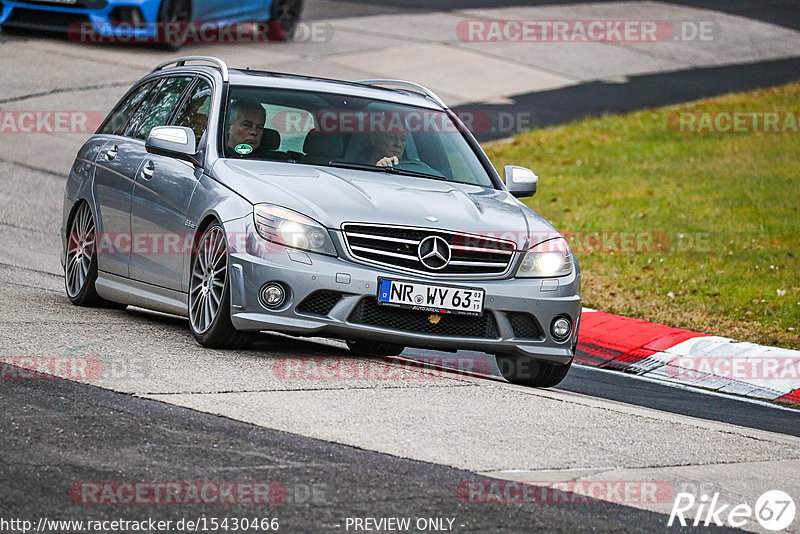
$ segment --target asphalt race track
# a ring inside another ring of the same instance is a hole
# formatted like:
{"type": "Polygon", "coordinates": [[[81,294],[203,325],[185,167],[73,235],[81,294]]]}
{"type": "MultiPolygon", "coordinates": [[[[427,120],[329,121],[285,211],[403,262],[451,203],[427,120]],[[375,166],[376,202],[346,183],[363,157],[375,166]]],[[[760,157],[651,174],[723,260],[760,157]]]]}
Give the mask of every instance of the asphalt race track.
{"type": "MultiPolygon", "coordinates": [[[[214,518],[277,519],[283,532],[671,532],[728,528],[667,526],[676,494],[717,495],[721,505],[754,504],[765,491],[779,489],[800,497],[800,410],[575,365],[559,387],[540,391],[512,385],[500,378],[493,357],[477,353],[407,350],[396,359],[354,358],[342,342],[265,334],[247,351],[210,351],[194,343],[186,320],[132,308],[124,311],[73,307],[64,295],[59,236],[66,174],[87,133],[14,133],[0,133],[0,224],[6,242],[0,249],[0,358],[82,358],[101,371],[69,377],[28,379],[24,370],[4,363],[0,380],[0,532],[21,532],[8,521],[71,520],[172,520],[171,532],[201,532],[205,529],[173,526],[183,519],[206,525],[214,518]],[[253,503],[251,494],[231,504],[84,502],[94,484],[169,484],[268,484],[274,500],[253,503]],[[563,488],[529,502],[486,502],[468,497],[468,487],[503,488],[522,483],[563,488]],[[587,503],[577,483],[632,487],[634,493],[587,503]],[[414,529],[366,528],[365,518],[409,518],[414,529]],[[657,489],[654,500],[641,497],[642,488],[657,489]],[[290,364],[307,372],[287,375],[290,364]]],[[[436,90],[462,108],[493,113],[534,110],[539,125],[560,123],[585,115],[655,106],[800,79],[800,47],[794,42],[757,52],[744,64],[711,60],[690,67],[658,58],[658,68],[641,68],[618,83],[537,71],[517,60],[514,98],[493,93],[471,100],[481,87],[460,91],[457,80],[436,90]]],[[[150,47],[86,45],[59,36],[17,31],[0,33],[0,110],[83,110],[104,116],[129,86],[172,53],[150,47]]],[[[370,74],[367,66],[394,62],[401,72],[427,71],[397,51],[405,41],[382,28],[420,17],[460,18],[444,0],[407,2],[308,0],[305,20],[333,25],[335,37],[326,43],[293,43],[265,49],[253,44],[189,45],[182,54],[219,55],[231,64],[354,79],[370,74]],[[345,65],[344,55],[358,59],[358,66],[345,65]],[[363,34],[354,29],[375,20],[363,34]]],[[[748,28],[772,28],[778,37],[800,30],[800,9],[795,1],[745,2],[687,0],[674,2],[626,2],[652,8],[697,10],[726,22],[747,20],[748,28]]],[[[478,53],[420,36],[413,46],[448,50],[454,62],[478,53]]],[[[513,7],[513,2],[468,0],[459,9],[491,10],[513,7]]],[[[39,531],[84,532],[86,528],[46,526],[39,531]]],[[[754,518],[742,529],[767,533],[754,518]]],[[[567,10],[573,5],[601,2],[564,2],[557,8],[567,10]]],[[[800,532],[798,519],[784,532],[800,532]]],[[[490,64],[495,74],[510,64],[490,64]]],[[[525,7],[551,5],[536,1],[525,7]]]]}

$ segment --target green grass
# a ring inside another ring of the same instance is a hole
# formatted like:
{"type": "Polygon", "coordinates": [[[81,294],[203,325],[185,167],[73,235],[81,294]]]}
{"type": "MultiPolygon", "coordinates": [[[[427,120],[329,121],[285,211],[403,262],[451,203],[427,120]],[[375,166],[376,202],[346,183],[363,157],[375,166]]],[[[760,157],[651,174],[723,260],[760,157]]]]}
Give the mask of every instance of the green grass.
{"type": "Polygon", "coordinates": [[[800,133],[677,133],[668,127],[668,116],[675,111],[789,111],[800,115],[800,83],[780,87],[737,94],[676,106],[581,121],[517,135],[511,142],[490,144],[485,148],[499,171],[506,164],[529,166],[540,176],[538,194],[524,201],[563,232],[583,237],[594,232],[631,232],[662,244],[662,250],[623,252],[616,242],[615,251],[588,249],[585,239],[572,240],[582,270],[584,306],[741,340],[800,349],[800,133]]]}

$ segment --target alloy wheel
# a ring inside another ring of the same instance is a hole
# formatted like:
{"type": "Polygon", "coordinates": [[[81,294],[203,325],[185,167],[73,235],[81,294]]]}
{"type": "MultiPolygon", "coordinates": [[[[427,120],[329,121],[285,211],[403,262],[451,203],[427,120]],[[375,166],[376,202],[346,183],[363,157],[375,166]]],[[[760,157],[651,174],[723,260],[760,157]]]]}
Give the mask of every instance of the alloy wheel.
{"type": "Polygon", "coordinates": [[[213,226],[203,234],[198,245],[198,249],[194,260],[190,285],[189,302],[189,313],[192,326],[196,334],[201,334],[209,330],[220,312],[227,278],[227,246],[224,233],[219,226],[213,226]]]}
{"type": "Polygon", "coordinates": [[[188,22],[190,18],[190,3],[186,0],[172,0],[168,5],[164,18],[164,22],[188,22]]]}
{"type": "Polygon", "coordinates": [[[273,0],[273,4],[271,12],[271,20],[280,26],[281,40],[291,40],[294,36],[297,24],[300,17],[300,12],[302,8],[302,2],[299,0],[273,0]]]}
{"type": "Polygon", "coordinates": [[[75,214],[72,220],[67,240],[67,249],[65,271],[65,282],[67,294],[71,298],[76,298],[88,281],[91,263],[95,253],[95,225],[89,205],[84,202],[75,214]]]}

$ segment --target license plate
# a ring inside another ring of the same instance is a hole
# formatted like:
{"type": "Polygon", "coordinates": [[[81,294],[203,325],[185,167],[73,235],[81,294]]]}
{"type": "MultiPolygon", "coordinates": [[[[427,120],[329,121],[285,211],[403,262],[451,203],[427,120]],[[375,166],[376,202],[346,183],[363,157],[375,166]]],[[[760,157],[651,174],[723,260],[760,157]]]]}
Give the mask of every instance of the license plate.
{"type": "Polygon", "coordinates": [[[447,313],[466,315],[482,315],[485,290],[481,289],[426,284],[401,280],[379,279],[378,304],[394,306],[428,312],[447,313]]]}

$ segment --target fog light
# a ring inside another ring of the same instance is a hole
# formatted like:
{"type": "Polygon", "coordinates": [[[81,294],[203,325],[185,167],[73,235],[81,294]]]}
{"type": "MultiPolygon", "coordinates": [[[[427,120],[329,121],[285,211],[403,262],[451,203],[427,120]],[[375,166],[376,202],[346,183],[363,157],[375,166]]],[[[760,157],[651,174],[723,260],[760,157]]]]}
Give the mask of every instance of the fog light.
{"type": "Polygon", "coordinates": [[[263,285],[260,292],[260,299],[262,304],[267,308],[275,309],[281,306],[286,301],[286,292],[281,284],[273,282],[263,285]]]}
{"type": "Polygon", "coordinates": [[[557,317],[553,322],[551,326],[551,333],[557,341],[562,341],[568,338],[570,334],[571,330],[571,324],[568,318],[562,317],[557,317]]]}

